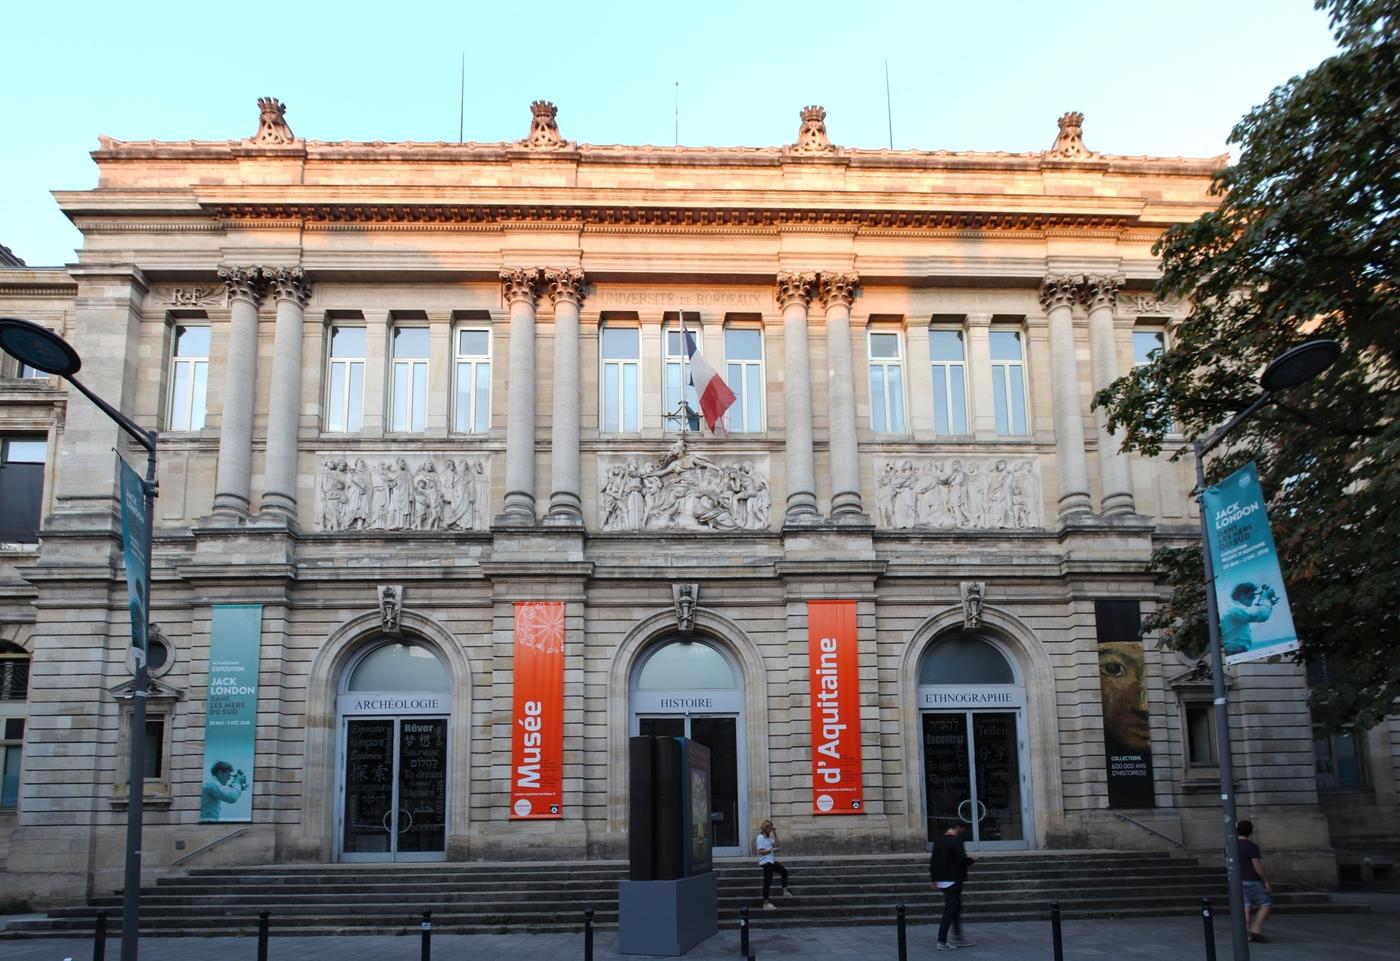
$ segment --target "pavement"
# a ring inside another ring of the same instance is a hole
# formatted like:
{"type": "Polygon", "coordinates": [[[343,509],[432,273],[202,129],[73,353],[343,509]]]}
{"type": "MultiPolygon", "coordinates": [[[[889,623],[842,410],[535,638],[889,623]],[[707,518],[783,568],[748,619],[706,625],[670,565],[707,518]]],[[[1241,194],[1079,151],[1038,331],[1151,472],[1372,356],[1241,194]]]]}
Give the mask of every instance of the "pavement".
{"type": "MultiPolygon", "coordinates": [[[[1395,961],[1400,954],[1400,893],[1347,893],[1334,895],[1336,901],[1374,906],[1371,914],[1274,914],[1266,925],[1270,943],[1250,944],[1252,961],[1395,961]]],[[[1202,920],[1196,913],[1188,917],[1115,920],[1072,920],[1063,924],[1064,961],[1131,958],[1146,961],[1194,961],[1206,958],[1202,920]]],[[[762,961],[898,961],[894,926],[812,927],[764,930],[759,915],[751,931],[750,952],[762,961]]],[[[521,934],[433,937],[431,949],[435,961],[582,961],[582,934],[521,934]]],[[[421,961],[421,942],[418,936],[366,936],[275,938],[269,944],[269,961],[421,961]]],[[[965,934],[976,943],[959,956],[968,961],[1052,961],[1051,927],[1047,921],[970,925],[965,934]]],[[[255,938],[144,938],[139,945],[139,957],[147,961],[255,961],[255,938]]],[[[0,959],[6,961],[87,961],[94,956],[92,940],[88,939],[0,939],[0,959]]],[[[739,956],[738,931],[724,930],[684,955],[692,961],[732,961],[739,956]]],[[[917,924],[907,930],[908,959],[919,961],[934,957],[935,927],[917,924]]],[[[618,954],[616,929],[595,932],[594,961],[648,961],[644,956],[618,954]]],[[[1233,958],[1227,914],[1216,915],[1217,957],[1222,961],[1233,958]]],[[[106,958],[116,961],[120,955],[117,938],[107,943],[106,958]]]]}

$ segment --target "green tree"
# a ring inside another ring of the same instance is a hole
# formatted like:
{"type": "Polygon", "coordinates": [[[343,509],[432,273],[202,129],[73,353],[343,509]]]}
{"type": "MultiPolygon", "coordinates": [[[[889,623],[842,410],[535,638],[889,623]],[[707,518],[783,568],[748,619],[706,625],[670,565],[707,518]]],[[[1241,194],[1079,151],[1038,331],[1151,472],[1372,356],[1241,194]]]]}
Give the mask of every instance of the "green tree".
{"type": "MultiPolygon", "coordinates": [[[[1230,139],[1239,149],[1239,161],[1218,173],[1211,190],[1222,199],[1218,209],[1167,232],[1155,248],[1164,261],[1159,296],[1191,297],[1192,309],[1166,352],[1098,393],[1094,401],[1125,434],[1125,448],[1158,454],[1172,431],[1201,437],[1259,396],[1258,375],[1270,359],[1311,336],[1332,337],[1343,345],[1342,359],[1319,379],[1279,395],[1211,458],[1207,473],[1213,483],[1251,458],[1258,462],[1305,659],[1328,679],[1313,695],[1335,722],[1373,723],[1400,704],[1400,318],[1397,314],[1400,247],[1400,0],[1315,0],[1328,13],[1340,52],[1310,71],[1283,84],[1235,126],[1230,139]]],[[[1178,649],[1199,653],[1207,647],[1200,548],[1158,550],[1156,564],[1173,590],[1170,599],[1145,625],[1178,649]]]]}

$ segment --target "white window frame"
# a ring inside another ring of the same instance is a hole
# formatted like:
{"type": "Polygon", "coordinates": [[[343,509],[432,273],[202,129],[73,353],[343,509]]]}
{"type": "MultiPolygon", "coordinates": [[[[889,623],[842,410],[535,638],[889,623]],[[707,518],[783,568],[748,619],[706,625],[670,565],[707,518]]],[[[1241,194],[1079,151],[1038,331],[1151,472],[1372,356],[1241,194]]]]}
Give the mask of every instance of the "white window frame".
{"type": "Polygon", "coordinates": [[[325,431],[331,433],[356,433],[363,429],[365,357],[337,357],[333,355],[334,335],[337,330],[359,329],[365,333],[365,354],[368,350],[368,328],[363,323],[346,323],[332,322],[329,327],[327,345],[325,431]],[[344,396],[338,402],[333,394],[335,368],[342,368],[341,382],[344,386],[344,396]],[[360,382],[358,398],[353,397],[351,387],[353,370],[359,366],[360,382]],[[333,418],[338,415],[342,426],[336,426],[333,418]]]}
{"type": "MultiPolygon", "coordinates": [[[[679,321],[668,320],[663,323],[661,332],[663,425],[664,430],[669,433],[681,432],[680,420],[674,416],[679,408],[679,397],[672,393],[671,378],[673,370],[678,378],[684,375],[687,381],[681,384],[690,410],[689,424],[685,427],[688,432],[698,433],[701,426],[701,412],[698,396],[691,382],[690,367],[682,341],[680,354],[672,354],[670,333],[676,333],[679,342],[681,333],[681,325],[679,321]]],[[[693,336],[698,345],[703,343],[702,326],[697,322],[686,319],[685,332],[693,336]]]]}
{"type": "Polygon", "coordinates": [[[994,394],[993,419],[996,411],[995,399],[999,393],[1007,412],[1006,431],[997,428],[997,435],[1017,437],[1030,435],[1032,428],[1032,420],[1030,411],[1028,373],[1026,358],[1027,338],[1023,328],[1009,325],[992,325],[989,334],[989,358],[992,352],[990,348],[990,339],[998,333],[1013,333],[1018,336],[1019,358],[1014,360],[992,358],[990,362],[992,387],[994,394]],[[1015,430],[1015,403],[1017,399],[1010,373],[1012,369],[1020,370],[1020,408],[1024,422],[1024,430],[1015,430]],[[998,378],[998,368],[1003,368],[1002,378],[998,378]]]}
{"type": "Polygon", "coordinates": [[[931,415],[936,436],[965,436],[971,433],[971,419],[969,405],[968,335],[964,328],[946,324],[930,325],[929,336],[930,378],[932,397],[931,415]],[[934,359],[934,335],[945,332],[959,334],[963,358],[959,361],[934,359]],[[939,400],[936,375],[939,368],[943,369],[945,386],[942,399],[947,408],[948,431],[938,432],[938,406],[939,400]],[[957,395],[953,386],[953,372],[956,368],[962,374],[961,409],[964,430],[960,431],[954,429],[954,400],[957,395]]]}
{"type": "Polygon", "coordinates": [[[212,342],[212,332],[207,321],[200,323],[184,323],[176,321],[172,326],[170,345],[169,376],[169,400],[167,410],[166,430],[172,432],[196,432],[204,429],[207,413],[207,400],[209,361],[207,354],[203,357],[178,355],[180,331],[187,329],[203,329],[212,342]],[[177,411],[179,392],[177,388],[182,372],[189,378],[190,387],[184,411],[177,411]],[[202,368],[204,382],[203,403],[196,404],[197,392],[193,389],[202,368]]]}
{"type": "Polygon", "coordinates": [[[1161,345],[1160,350],[1165,353],[1168,345],[1167,329],[1164,323],[1140,323],[1132,328],[1133,342],[1133,367],[1144,366],[1152,361],[1138,360],[1136,339],[1138,334],[1150,334],[1160,336],[1161,345]]]}
{"type": "Polygon", "coordinates": [[[641,432],[641,400],[644,389],[641,378],[642,332],[640,324],[624,322],[605,322],[599,329],[599,432],[606,434],[633,434],[641,432]],[[606,358],[604,344],[608,330],[634,330],[637,336],[637,354],[631,358],[606,358]],[[608,385],[610,377],[616,380],[618,391],[618,408],[615,427],[609,428],[609,412],[607,406],[608,385]],[[627,401],[625,386],[629,369],[636,387],[630,410],[627,401]]]}
{"type": "Polygon", "coordinates": [[[394,433],[421,433],[426,429],[427,410],[430,400],[429,365],[431,351],[430,328],[424,323],[400,323],[393,326],[390,332],[390,350],[391,370],[389,398],[390,414],[390,430],[394,433]],[[398,331],[421,330],[429,340],[429,349],[426,356],[399,358],[396,353],[396,344],[398,331]],[[398,384],[401,368],[408,380],[407,401],[408,408],[401,419],[398,407],[398,384]],[[420,375],[422,380],[423,409],[419,410],[414,403],[415,385],[420,375]],[[399,427],[400,422],[407,426],[399,427]]]}
{"type": "Polygon", "coordinates": [[[491,426],[491,395],[494,342],[490,325],[481,322],[459,324],[452,332],[453,356],[453,404],[454,430],[459,433],[484,433],[489,431],[491,426]],[[461,337],[462,333],[484,333],[486,337],[486,354],[465,354],[461,352],[461,337]],[[487,379],[484,412],[478,409],[477,399],[479,383],[483,370],[487,379]],[[464,372],[468,375],[469,385],[464,398],[462,389],[462,380],[464,372]],[[464,399],[466,404],[465,417],[463,409],[464,399]]]}
{"type": "Polygon", "coordinates": [[[726,429],[732,433],[760,433],[766,431],[766,340],[762,326],[739,324],[724,327],[725,343],[725,380],[738,398],[725,417],[726,429]],[[751,332],[758,335],[759,359],[729,359],[728,354],[730,332],[751,332]],[[754,392],[749,390],[748,374],[757,369],[758,388],[756,397],[751,396],[754,392]],[[758,407],[756,418],[757,426],[750,431],[748,425],[754,404],[758,407]],[[739,368],[737,378],[734,372],[735,367],[739,368]]]}
{"type": "Polygon", "coordinates": [[[871,406],[870,423],[872,432],[885,435],[902,435],[908,433],[907,400],[907,379],[904,368],[905,350],[905,340],[903,330],[875,327],[867,329],[867,375],[869,379],[869,393],[871,406]],[[899,354],[894,358],[876,358],[873,353],[873,343],[876,336],[894,336],[899,354]],[[897,404],[891,404],[889,371],[892,367],[899,371],[900,393],[897,404]],[[881,368],[882,397],[876,398],[874,370],[877,366],[881,368]],[[883,429],[877,425],[876,409],[883,412],[885,425],[883,429]],[[898,422],[897,429],[893,422],[893,416],[897,412],[898,422]]]}

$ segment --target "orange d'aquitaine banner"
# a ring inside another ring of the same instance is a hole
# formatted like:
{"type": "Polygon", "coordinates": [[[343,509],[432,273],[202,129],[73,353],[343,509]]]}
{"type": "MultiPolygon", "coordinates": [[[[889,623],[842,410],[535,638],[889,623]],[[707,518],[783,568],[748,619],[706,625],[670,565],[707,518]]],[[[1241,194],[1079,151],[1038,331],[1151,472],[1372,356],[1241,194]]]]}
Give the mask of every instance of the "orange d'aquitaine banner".
{"type": "Polygon", "coordinates": [[[514,641],[514,701],[512,731],[511,819],[562,819],[562,744],[564,696],[564,602],[516,602],[514,641]]]}
{"type": "Polygon", "coordinates": [[[856,604],[853,599],[808,602],[809,638],[809,669],[812,713],[813,813],[817,815],[847,815],[864,813],[863,799],[856,604]]]}

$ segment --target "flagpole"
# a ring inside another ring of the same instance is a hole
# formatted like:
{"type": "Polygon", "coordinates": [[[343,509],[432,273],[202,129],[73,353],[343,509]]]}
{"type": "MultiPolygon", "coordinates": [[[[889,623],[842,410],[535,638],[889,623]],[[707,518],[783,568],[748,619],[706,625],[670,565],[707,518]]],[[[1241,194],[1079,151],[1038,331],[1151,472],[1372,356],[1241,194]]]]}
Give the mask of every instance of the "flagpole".
{"type": "Polygon", "coordinates": [[[689,382],[689,348],[683,308],[678,310],[678,314],[681,337],[681,361],[679,395],[679,402],[681,421],[682,444],[684,444],[685,436],[688,431],[689,411],[687,393],[687,386],[689,382]]]}

